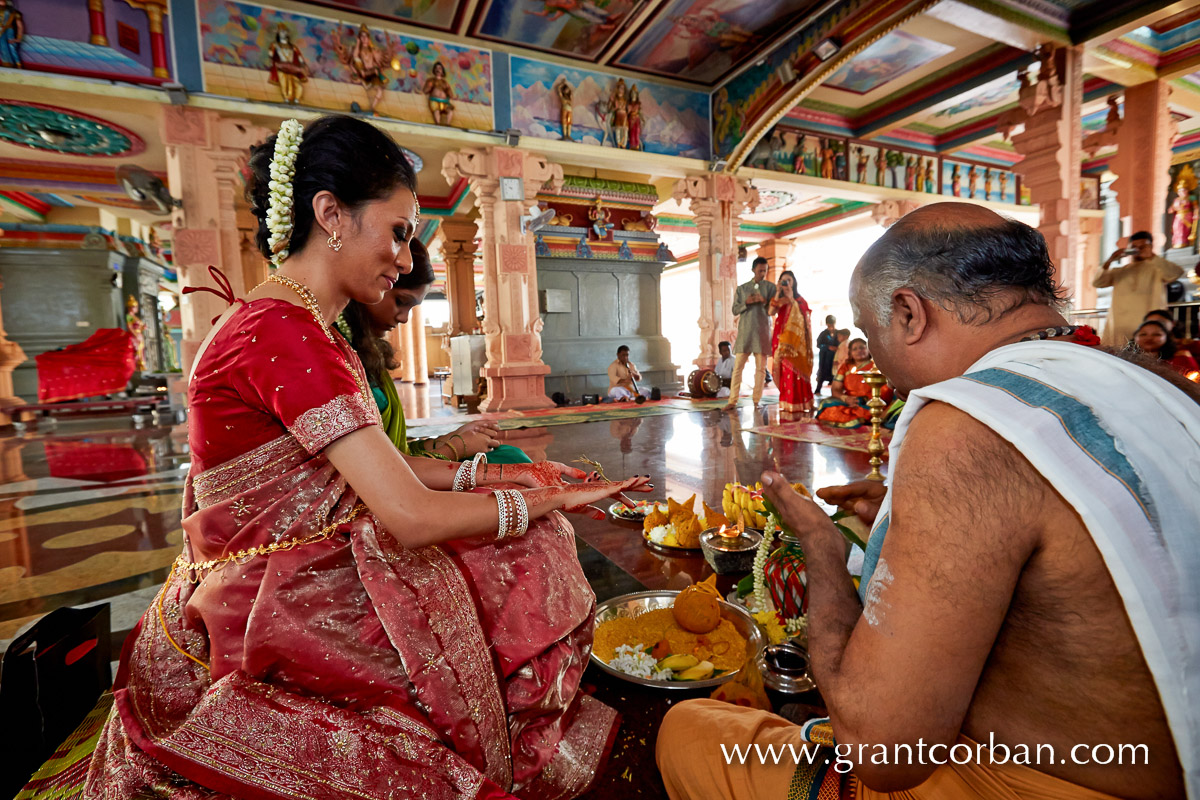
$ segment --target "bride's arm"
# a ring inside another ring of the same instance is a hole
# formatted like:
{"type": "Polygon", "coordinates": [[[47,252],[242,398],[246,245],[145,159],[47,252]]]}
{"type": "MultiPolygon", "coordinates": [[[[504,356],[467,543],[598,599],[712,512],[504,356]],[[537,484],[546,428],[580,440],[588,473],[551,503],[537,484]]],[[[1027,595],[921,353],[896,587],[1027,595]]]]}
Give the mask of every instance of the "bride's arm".
{"type": "MultiPolygon", "coordinates": [[[[403,546],[412,548],[468,537],[494,535],[498,532],[498,507],[494,495],[439,491],[426,484],[422,475],[427,474],[431,482],[449,489],[459,464],[423,459],[413,459],[430,463],[409,465],[379,426],[368,426],[341,437],[325,448],[325,454],[376,517],[403,546]],[[414,472],[414,467],[422,471],[421,476],[414,472]]],[[[644,477],[612,483],[590,483],[522,490],[531,520],[557,509],[574,509],[624,491],[649,491],[644,477]]]]}

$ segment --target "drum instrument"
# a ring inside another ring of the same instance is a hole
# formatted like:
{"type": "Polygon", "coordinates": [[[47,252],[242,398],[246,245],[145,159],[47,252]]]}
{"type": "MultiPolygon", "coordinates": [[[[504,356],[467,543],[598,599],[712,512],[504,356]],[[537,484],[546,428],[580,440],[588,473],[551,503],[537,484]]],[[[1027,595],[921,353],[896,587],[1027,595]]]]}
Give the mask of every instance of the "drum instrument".
{"type": "Polygon", "coordinates": [[[708,368],[693,370],[688,376],[687,383],[690,394],[694,397],[715,397],[721,387],[721,380],[712,369],[708,368]]]}

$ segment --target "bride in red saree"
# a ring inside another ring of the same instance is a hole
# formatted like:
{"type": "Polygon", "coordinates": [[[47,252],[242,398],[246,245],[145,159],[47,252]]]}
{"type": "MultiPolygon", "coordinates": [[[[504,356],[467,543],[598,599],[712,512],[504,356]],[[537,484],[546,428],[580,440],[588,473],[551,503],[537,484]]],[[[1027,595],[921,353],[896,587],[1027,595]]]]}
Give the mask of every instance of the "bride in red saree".
{"type": "Polygon", "coordinates": [[[278,168],[290,142],[272,138],[253,153],[247,193],[260,219],[259,248],[281,265],[278,273],[222,314],[197,355],[189,388],[191,465],[184,496],[184,549],[154,603],[127,640],[115,685],[115,706],[95,750],[84,792],[86,798],[441,798],[572,798],[588,786],[615,729],[615,711],[578,692],[590,649],[594,597],[576,557],[573,529],[557,509],[576,511],[609,495],[646,489],[645,480],[564,482],[585,474],[554,462],[478,467],[473,491],[449,494],[469,481],[472,465],[402,457],[384,434],[358,358],[329,327],[348,299],[373,304],[412,263],[407,249],[419,215],[412,169],[391,139],[364,121],[327,116],[310,124],[292,152],[294,167],[278,168]],[[273,213],[284,195],[295,199],[289,215],[273,213]],[[495,489],[526,485],[517,497],[495,489]],[[521,508],[528,510],[528,531],[521,535],[521,508]],[[271,237],[282,218],[287,235],[271,237]]]}

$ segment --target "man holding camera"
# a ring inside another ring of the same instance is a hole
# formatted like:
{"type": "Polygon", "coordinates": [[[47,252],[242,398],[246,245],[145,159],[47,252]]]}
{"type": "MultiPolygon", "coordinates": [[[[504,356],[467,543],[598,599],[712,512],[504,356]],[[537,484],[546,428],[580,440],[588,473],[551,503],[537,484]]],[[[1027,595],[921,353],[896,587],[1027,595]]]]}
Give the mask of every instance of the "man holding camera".
{"type": "Polygon", "coordinates": [[[766,358],[771,352],[771,333],[768,306],[776,291],[776,285],[766,280],[767,258],[757,257],[752,264],[753,277],[750,281],[737,287],[732,308],[732,313],[738,317],[738,330],[733,349],[735,359],[731,382],[729,400],[725,410],[735,409],[741,388],[743,371],[749,356],[753,353],[755,360],[755,382],[752,396],[754,404],[758,405],[762,398],[766,368],[766,358]]]}
{"type": "Polygon", "coordinates": [[[1103,345],[1122,347],[1130,340],[1148,312],[1166,305],[1167,299],[1166,285],[1178,279],[1183,273],[1183,268],[1153,253],[1152,235],[1144,230],[1130,236],[1128,248],[1117,249],[1102,265],[1100,271],[1092,281],[1096,288],[1112,288],[1109,311],[1102,336],[1103,345]],[[1114,262],[1131,255],[1132,261],[1125,266],[1112,268],[1114,262]]]}

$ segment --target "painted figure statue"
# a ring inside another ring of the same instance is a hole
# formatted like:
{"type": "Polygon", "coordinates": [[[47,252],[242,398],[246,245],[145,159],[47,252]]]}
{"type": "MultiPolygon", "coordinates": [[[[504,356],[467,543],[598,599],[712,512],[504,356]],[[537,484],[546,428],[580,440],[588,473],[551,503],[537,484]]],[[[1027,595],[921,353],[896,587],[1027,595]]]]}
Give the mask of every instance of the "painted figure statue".
{"type": "Polygon", "coordinates": [[[877,152],[874,161],[876,169],[876,186],[884,186],[886,164],[886,151],[881,147],[877,152]]]}
{"type": "Polygon", "coordinates": [[[163,344],[164,371],[181,371],[181,366],[178,350],[174,340],[170,333],[169,320],[169,312],[163,307],[160,312],[160,324],[161,340],[163,344]]]}
{"type": "Polygon", "coordinates": [[[286,26],[281,23],[276,26],[275,38],[269,50],[270,66],[269,82],[278,85],[283,101],[293,105],[298,104],[303,94],[303,85],[309,78],[309,68],[299,47],[292,43],[290,33],[286,26]]]}
{"type": "Polygon", "coordinates": [[[133,339],[135,347],[135,367],[138,372],[146,371],[145,353],[145,343],[144,336],[147,326],[140,316],[140,307],[137,298],[131,295],[126,299],[126,319],[127,329],[133,339]]]}
{"type": "Polygon", "coordinates": [[[592,207],[589,211],[589,218],[592,223],[592,231],[596,238],[602,240],[608,238],[610,233],[615,226],[609,222],[610,213],[602,204],[601,198],[598,195],[592,207]]]}
{"type": "Polygon", "coordinates": [[[858,146],[854,149],[857,155],[856,160],[856,182],[860,184],[865,183],[866,177],[866,172],[869,161],[869,157],[865,152],[863,146],[858,146]]]}
{"type": "MultiPolygon", "coordinates": [[[[386,51],[381,50],[374,42],[367,27],[360,25],[353,47],[348,52],[339,35],[333,37],[333,47],[340,60],[347,65],[367,94],[369,113],[374,114],[382,98],[387,80],[385,70],[390,64],[394,55],[390,48],[386,51]]],[[[359,112],[362,108],[355,102],[351,104],[352,111],[359,112]]]]}
{"type": "Polygon", "coordinates": [[[932,193],[935,191],[935,180],[936,162],[931,158],[926,162],[927,164],[925,176],[925,192],[932,193]]]}
{"type": "Polygon", "coordinates": [[[642,138],[642,120],[640,94],[636,84],[630,86],[628,108],[628,120],[629,132],[628,149],[635,150],[640,150],[644,149],[642,138]]]}
{"type": "Polygon", "coordinates": [[[825,140],[820,143],[821,151],[820,177],[831,180],[834,176],[834,159],[835,153],[832,144],[829,140],[825,140]]]}
{"type": "Polygon", "coordinates": [[[1181,179],[1176,183],[1176,196],[1173,201],[1171,208],[1173,214],[1172,227],[1172,248],[1178,248],[1187,247],[1195,242],[1197,215],[1197,202],[1193,200],[1187,183],[1181,179]]]}
{"type": "Polygon", "coordinates": [[[926,187],[927,175],[927,169],[926,160],[919,156],[917,159],[915,182],[916,191],[927,191],[926,187]]]}
{"type": "Polygon", "coordinates": [[[23,68],[23,63],[20,56],[20,47],[25,35],[25,28],[22,14],[13,5],[12,0],[0,0],[0,66],[7,67],[23,68]]]}
{"type": "Polygon", "coordinates": [[[991,201],[990,193],[991,195],[993,181],[991,168],[984,167],[984,201],[991,201]]]}
{"type": "Polygon", "coordinates": [[[911,155],[906,159],[905,170],[905,189],[909,191],[916,191],[916,158],[911,155]]]}
{"type": "Polygon", "coordinates": [[[956,164],[952,166],[951,181],[951,192],[954,197],[962,197],[962,180],[959,165],[956,164]]]}
{"type": "Polygon", "coordinates": [[[967,173],[968,185],[968,199],[974,199],[978,183],[978,175],[975,165],[970,165],[967,173]]]}
{"type": "Polygon", "coordinates": [[[563,77],[557,86],[556,93],[560,102],[560,121],[562,129],[562,140],[573,140],[572,132],[573,118],[573,86],[563,77]]]}
{"type": "Polygon", "coordinates": [[[629,128],[627,87],[622,77],[617,82],[612,94],[609,105],[612,118],[612,126],[616,147],[623,149],[628,146],[629,128]]]}
{"type": "Polygon", "coordinates": [[[998,199],[1003,202],[1006,196],[1008,177],[1008,172],[1001,171],[998,176],[999,180],[999,195],[998,199]]]}
{"type": "Polygon", "coordinates": [[[423,91],[427,98],[428,105],[435,124],[449,127],[453,116],[454,108],[452,101],[454,97],[452,88],[446,77],[446,68],[441,62],[435,62],[432,67],[430,76],[425,83],[423,91]]]}

